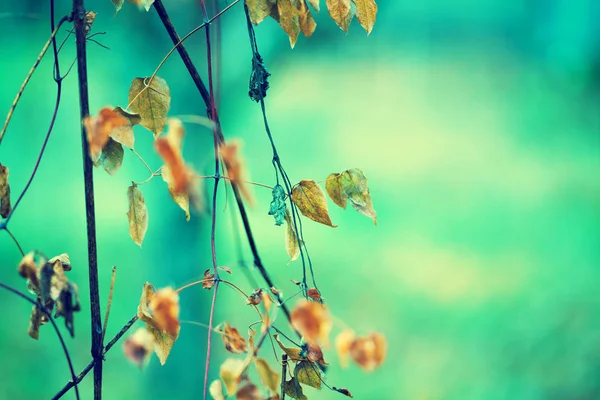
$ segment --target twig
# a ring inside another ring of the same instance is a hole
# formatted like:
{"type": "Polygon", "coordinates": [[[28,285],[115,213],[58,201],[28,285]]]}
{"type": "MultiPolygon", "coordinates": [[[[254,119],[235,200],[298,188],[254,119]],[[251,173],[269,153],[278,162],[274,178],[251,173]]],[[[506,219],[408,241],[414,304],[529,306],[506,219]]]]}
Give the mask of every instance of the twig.
{"type": "Polygon", "coordinates": [[[116,275],[116,266],[113,266],[111,280],[111,282],[107,304],[102,331],[102,332],[101,340],[103,344],[108,321],[109,315],[112,302],[114,288],[116,275]]]}
{"type": "Polygon", "coordinates": [[[25,254],[21,246],[16,238],[8,229],[8,228],[3,229],[6,231],[13,240],[17,247],[18,247],[19,251],[24,258],[25,254]]]}
{"type": "MultiPolygon", "coordinates": [[[[46,315],[48,319],[51,323],[58,337],[64,352],[65,356],[67,360],[71,375],[72,379],[74,380],[76,379],[75,374],[73,367],[71,358],[63,338],[55,321],[51,314],[43,305],[36,301],[35,301],[23,293],[16,289],[12,287],[0,282],[0,287],[7,290],[31,303],[35,306],[46,315]]],[[[79,393],[78,388],[76,383],[73,385],[75,386],[76,398],[79,399],[79,393]]]]}
{"type": "Polygon", "coordinates": [[[286,353],[285,352],[282,356],[282,367],[281,396],[281,400],[285,400],[285,387],[286,377],[287,363],[288,357],[286,353]]]}
{"type": "MultiPolygon", "coordinates": [[[[94,400],[100,400],[102,395],[102,353],[103,349],[98,277],[94,197],[93,174],[93,165],[89,153],[89,146],[85,127],[81,123],[82,154],[83,158],[84,180],[88,249],[91,320],[92,345],[91,352],[95,360],[94,367],[94,400]]],[[[76,40],[78,67],[80,113],[81,121],[89,115],[89,106],[87,72],[85,21],[86,14],[84,0],[73,0],[73,12],[76,40]]]]}

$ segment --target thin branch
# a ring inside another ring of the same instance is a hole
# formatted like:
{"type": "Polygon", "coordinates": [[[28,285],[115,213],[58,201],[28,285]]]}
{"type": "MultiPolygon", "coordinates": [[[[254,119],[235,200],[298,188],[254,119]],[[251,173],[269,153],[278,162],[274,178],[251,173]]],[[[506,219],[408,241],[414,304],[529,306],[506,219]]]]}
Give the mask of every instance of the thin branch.
{"type": "MultiPolygon", "coordinates": [[[[16,289],[12,287],[0,282],[0,287],[7,290],[31,303],[46,315],[48,319],[51,323],[58,337],[64,352],[65,356],[67,360],[71,375],[72,379],[75,380],[76,379],[75,374],[72,363],[72,361],[65,342],[55,321],[51,314],[43,305],[16,289]]],[[[75,386],[76,398],[79,399],[79,393],[78,388],[76,383],[73,385],[75,386]]]]}
{"type": "MultiPolygon", "coordinates": [[[[211,175],[195,175],[196,178],[203,179],[223,179],[228,180],[232,182],[234,181],[234,179],[228,176],[224,176],[219,174],[219,176],[211,175]]],[[[243,180],[242,182],[261,187],[267,188],[273,191],[273,187],[268,185],[256,182],[243,180]]]]}
{"type": "MultiPolygon", "coordinates": [[[[94,400],[100,400],[102,395],[102,353],[103,349],[98,276],[95,217],[93,174],[93,165],[89,153],[89,145],[85,127],[81,123],[81,132],[83,163],[87,231],[89,283],[90,291],[91,323],[92,346],[91,351],[95,360],[94,369],[94,400]]],[[[84,0],[73,0],[73,12],[77,51],[79,87],[80,122],[89,115],[89,105],[87,71],[85,20],[86,15],[84,0]]]]}
{"type": "Polygon", "coordinates": [[[282,368],[281,395],[281,400],[285,400],[285,392],[284,387],[285,389],[286,375],[287,363],[288,357],[286,353],[285,352],[282,356],[282,368]]]}
{"type": "Polygon", "coordinates": [[[25,255],[25,254],[21,246],[15,236],[10,232],[8,228],[3,229],[8,233],[10,237],[11,237],[18,248],[21,255],[23,258],[25,255]]]}
{"type": "Polygon", "coordinates": [[[102,344],[104,341],[104,339],[108,322],[109,315],[112,302],[114,288],[116,275],[116,266],[113,266],[111,280],[111,282],[107,304],[102,331],[102,344]]]}

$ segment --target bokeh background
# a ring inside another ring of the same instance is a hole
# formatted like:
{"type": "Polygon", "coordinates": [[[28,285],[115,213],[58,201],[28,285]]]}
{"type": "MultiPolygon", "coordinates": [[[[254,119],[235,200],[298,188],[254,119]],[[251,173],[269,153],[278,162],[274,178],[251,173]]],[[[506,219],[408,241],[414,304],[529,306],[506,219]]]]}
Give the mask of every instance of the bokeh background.
{"type": "MultiPolygon", "coordinates": [[[[266,106],[276,144],[292,181],[325,179],[327,174],[358,166],[368,176],[379,225],[350,209],[344,211],[329,203],[336,230],[308,221],[303,225],[319,285],[333,314],[360,334],[381,330],[390,342],[387,361],[371,375],[354,366],[341,370],[333,349],[325,350],[328,384],[347,388],[360,399],[600,399],[600,231],[600,3],[594,0],[455,1],[380,1],[376,27],[368,37],[355,20],[346,36],[329,17],[323,3],[313,38],[300,38],[294,50],[274,20],[265,21],[256,30],[260,50],[272,75],[266,106]]],[[[128,233],[126,189],[132,180],[143,181],[149,173],[129,151],[115,177],[95,169],[98,253],[103,310],[107,298],[112,265],[118,269],[107,337],[111,337],[135,313],[143,283],[179,286],[197,279],[211,265],[208,215],[195,212],[187,223],[159,177],[141,187],[149,210],[149,228],[142,249],[132,242],[128,233]]],[[[36,178],[9,226],[26,250],[39,249],[50,257],[68,251],[74,268],[69,277],[78,283],[83,309],[76,317],[76,338],[66,340],[78,371],[91,360],[86,245],[76,68],[64,82],[63,98],[54,131],[36,178]]],[[[132,78],[150,75],[171,46],[157,15],[126,4],[117,17],[109,0],[87,0],[87,6],[98,13],[93,31],[106,33],[96,38],[111,50],[89,43],[89,87],[92,113],[107,105],[125,105],[132,78]]],[[[0,293],[0,399],[49,399],[70,377],[53,329],[44,325],[38,342],[26,336],[31,306],[4,291],[0,293]]],[[[275,179],[259,106],[247,97],[251,55],[242,7],[239,3],[223,16],[219,82],[221,119],[226,137],[243,140],[243,154],[252,180],[272,185],[275,179]]],[[[185,322],[167,364],[161,368],[155,356],[143,371],[125,360],[119,344],[106,356],[103,393],[107,399],[195,399],[201,397],[207,330],[185,322]]],[[[9,166],[14,199],[19,194],[31,172],[49,122],[55,96],[50,54],[42,62],[20,102],[0,150],[0,162],[9,166]]],[[[0,109],[5,112],[49,34],[48,3],[36,0],[0,4],[0,109]]],[[[256,205],[249,214],[262,259],[286,295],[297,291],[290,279],[301,278],[301,262],[288,263],[282,231],[267,214],[271,191],[255,187],[256,205]]],[[[171,115],[204,115],[204,104],[176,53],[159,72],[171,86],[171,115]]],[[[231,197],[221,196],[218,208],[218,264],[232,267],[232,280],[249,292],[252,288],[239,267],[231,197]]],[[[183,155],[199,172],[211,174],[212,132],[188,123],[183,155]]],[[[218,299],[216,321],[228,321],[241,329],[256,319],[241,297],[223,287],[218,299]]],[[[163,1],[182,36],[202,22],[199,2],[188,0],[163,1]]],[[[6,233],[0,235],[0,281],[25,290],[25,284],[15,271],[21,256],[6,233]]],[[[181,294],[182,320],[207,323],[211,293],[197,287],[181,294]]],[[[136,148],[155,169],[160,165],[149,132],[136,126],[136,148]]],[[[206,76],[204,37],[200,32],[186,43],[201,72],[206,76]]],[[[211,375],[217,377],[219,363],[228,356],[216,336],[211,375]]],[[[74,40],[70,39],[60,57],[63,72],[75,57],[74,40]]],[[[305,390],[309,398],[339,399],[337,392],[305,390]]],[[[91,398],[91,377],[80,384],[83,398],[91,398]]],[[[70,1],[57,1],[57,16],[69,13],[70,1]]],[[[243,259],[251,260],[246,242],[242,240],[243,259]]]]}

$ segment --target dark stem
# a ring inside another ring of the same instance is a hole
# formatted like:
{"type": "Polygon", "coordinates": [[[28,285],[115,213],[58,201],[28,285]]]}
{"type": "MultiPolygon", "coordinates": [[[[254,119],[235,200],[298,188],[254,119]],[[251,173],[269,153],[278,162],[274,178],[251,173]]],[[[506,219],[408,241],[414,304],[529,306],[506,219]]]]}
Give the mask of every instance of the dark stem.
{"type": "MultiPolygon", "coordinates": [[[[43,305],[16,289],[12,287],[0,282],[0,287],[7,290],[31,303],[35,306],[45,314],[52,325],[58,337],[64,352],[65,356],[67,360],[71,375],[72,379],[75,380],[76,379],[75,374],[73,367],[71,358],[63,338],[56,323],[54,319],[50,313],[43,305]]],[[[75,384],[76,399],[80,399],[77,385],[75,384]]]]}
{"type": "Polygon", "coordinates": [[[286,353],[285,352],[282,356],[282,366],[281,395],[281,400],[285,400],[285,389],[284,391],[286,379],[287,365],[288,357],[286,353]]]}
{"type": "Polygon", "coordinates": [[[88,249],[91,320],[92,346],[90,350],[95,361],[94,366],[94,400],[100,400],[102,393],[102,350],[103,352],[101,317],[100,310],[96,239],[93,170],[92,160],[89,156],[89,146],[86,131],[82,122],[89,114],[89,103],[87,73],[85,19],[86,13],[83,0],[73,0],[73,14],[76,40],[79,87],[80,116],[84,179],[88,249]]]}
{"type": "Polygon", "coordinates": [[[13,240],[20,252],[22,257],[26,256],[21,246],[15,236],[10,232],[8,228],[5,228],[5,230],[13,240]]]}

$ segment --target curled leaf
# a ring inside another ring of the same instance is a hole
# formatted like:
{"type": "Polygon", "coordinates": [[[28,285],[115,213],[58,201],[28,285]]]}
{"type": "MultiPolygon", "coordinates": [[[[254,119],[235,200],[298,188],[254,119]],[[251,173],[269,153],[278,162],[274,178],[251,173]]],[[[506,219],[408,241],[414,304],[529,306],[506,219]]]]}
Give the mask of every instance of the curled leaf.
{"type": "Polygon", "coordinates": [[[372,219],[376,225],[377,219],[377,215],[372,205],[372,201],[370,196],[367,179],[360,169],[354,168],[342,172],[338,174],[331,174],[327,177],[326,184],[326,189],[330,197],[334,203],[342,208],[346,208],[347,203],[349,199],[355,209],[362,214],[372,219]]]}
{"type": "Polygon", "coordinates": [[[320,390],[322,382],[318,368],[314,366],[312,362],[305,360],[299,362],[296,366],[294,371],[294,375],[299,383],[308,385],[320,390]]]}
{"type": "Polygon", "coordinates": [[[319,301],[321,298],[320,292],[315,288],[311,288],[307,290],[307,295],[314,300],[319,301]]]}
{"type": "Polygon", "coordinates": [[[202,282],[202,287],[205,289],[209,290],[215,285],[214,274],[211,273],[212,269],[206,269],[204,272],[204,278],[202,282]]]}
{"type": "Polygon", "coordinates": [[[138,328],[135,333],[126,339],[123,345],[123,350],[126,358],[141,368],[146,365],[152,353],[154,344],[153,341],[154,339],[147,329],[142,328],[138,328]]]}
{"type": "Polygon", "coordinates": [[[257,305],[261,303],[263,297],[262,296],[262,289],[258,288],[257,287],[250,295],[247,300],[247,304],[250,305],[257,305]]]}
{"type": "MultiPolygon", "coordinates": [[[[171,97],[169,88],[165,80],[156,75],[150,82],[150,78],[135,78],[132,82],[129,92],[128,100],[130,104],[130,109],[141,116],[141,125],[153,132],[157,136],[162,132],[167,121],[167,116],[170,106],[171,97]]],[[[151,6],[152,2],[147,7],[151,6]]]]}
{"type": "Polygon", "coordinates": [[[332,389],[342,394],[343,394],[348,397],[353,398],[352,394],[347,390],[349,389],[343,388],[339,388],[333,387],[332,389]]]}
{"type": "Polygon", "coordinates": [[[193,175],[191,170],[184,161],[182,155],[182,144],[184,133],[183,125],[179,119],[171,118],[169,121],[169,129],[166,135],[156,139],[155,144],[155,148],[164,161],[167,172],[163,177],[167,183],[171,193],[175,193],[180,195],[183,193],[189,193],[193,175]]]}
{"type": "Polygon", "coordinates": [[[328,336],[332,326],[330,314],[325,306],[318,302],[309,301],[302,299],[291,313],[291,324],[303,337],[306,342],[311,345],[316,345],[321,342],[328,343],[328,336]]]}
{"type": "Polygon", "coordinates": [[[7,218],[10,213],[11,209],[10,190],[9,179],[9,171],[8,167],[4,166],[0,162],[0,214],[3,218],[7,218]]]}
{"type": "Polygon", "coordinates": [[[314,180],[302,180],[293,188],[291,196],[292,200],[304,216],[308,217],[312,220],[326,225],[331,227],[335,227],[332,223],[328,214],[328,209],[324,192],[314,180]]]}
{"type": "Polygon", "coordinates": [[[261,381],[271,392],[276,393],[279,391],[280,381],[280,375],[270,367],[268,363],[265,359],[259,357],[255,357],[254,362],[256,367],[261,381]]]}
{"type": "Polygon", "coordinates": [[[164,165],[162,168],[162,178],[167,184],[168,189],[171,196],[176,204],[185,212],[186,220],[188,221],[190,220],[189,201],[189,191],[183,191],[177,192],[175,189],[175,180],[168,166],[164,165]]]}
{"type": "Polygon", "coordinates": [[[130,125],[129,121],[124,117],[109,107],[103,107],[100,111],[97,117],[89,116],[83,119],[83,123],[86,129],[90,156],[95,163],[98,160],[103,149],[109,140],[111,133],[121,127],[130,125]]]}
{"type": "Polygon", "coordinates": [[[294,224],[287,209],[286,210],[285,218],[286,224],[286,235],[285,240],[286,250],[290,258],[290,262],[296,261],[300,255],[300,248],[299,243],[298,236],[294,227],[294,224]]]}
{"type": "Polygon", "coordinates": [[[238,386],[241,381],[241,377],[244,370],[246,366],[243,360],[228,358],[221,364],[220,369],[220,376],[224,383],[226,388],[226,392],[228,396],[233,395],[236,391],[238,386]]]}
{"type": "Polygon", "coordinates": [[[308,347],[306,353],[306,358],[310,361],[323,365],[328,365],[328,364],[324,359],[323,353],[320,347],[316,345],[308,345],[308,347]]]}
{"type": "Polygon", "coordinates": [[[222,338],[225,344],[226,349],[230,352],[236,354],[242,353],[246,353],[248,349],[247,348],[246,343],[243,337],[241,337],[237,328],[233,327],[226,322],[223,323],[224,328],[222,331],[222,338]]]}
{"type": "Polygon", "coordinates": [[[246,0],[246,5],[247,5],[250,18],[251,22],[255,25],[257,25],[261,22],[268,16],[271,14],[272,10],[277,8],[276,0],[246,0]]]}
{"type": "Polygon", "coordinates": [[[130,235],[134,242],[141,247],[143,241],[148,227],[148,214],[143,194],[135,183],[132,183],[127,192],[128,196],[129,211],[127,213],[130,235]]]}
{"type": "Polygon", "coordinates": [[[306,0],[300,0],[300,8],[298,13],[300,28],[305,37],[310,37],[316,29],[316,23],[305,1],[306,0]]]}
{"type": "Polygon", "coordinates": [[[275,225],[279,226],[283,224],[284,220],[287,216],[287,213],[285,201],[285,191],[281,185],[277,184],[273,189],[272,194],[272,200],[270,204],[268,215],[272,215],[275,219],[275,225]]]}
{"type": "Polygon", "coordinates": [[[352,342],[350,346],[350,354],[353,360],[362,368],[369,373],[381,365],[385,359],[387,348],[387,343],[385,337],[381,334],[377,333],[373,333],[366,337],[359,337],[352,342]]]}

